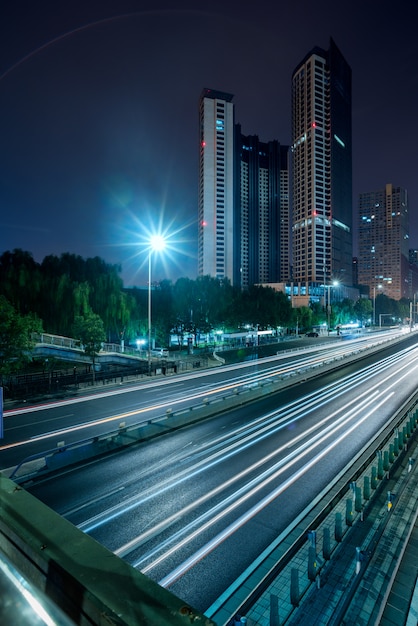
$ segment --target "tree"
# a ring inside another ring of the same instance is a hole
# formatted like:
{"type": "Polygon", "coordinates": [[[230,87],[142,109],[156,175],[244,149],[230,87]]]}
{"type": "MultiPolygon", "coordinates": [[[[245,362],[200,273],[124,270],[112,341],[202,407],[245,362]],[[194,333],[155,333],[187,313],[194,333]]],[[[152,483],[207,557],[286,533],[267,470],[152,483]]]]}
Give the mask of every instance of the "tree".
{"type": "Polygon", "coordinates": [[[74,338],[79,339],[84,349],[84,353],[92,359],[93,380],[93,384],[95,384],[95,361],[98,354],[99,353],[106,338],[103,322],[99,315],[96,314],[91,311],[88,311],[85,316],[76,316],[73,327],[74,338]]]}
{"type": "Polygon", "coordinates": [[[42,332],[41,322],[35,315],[31,314],[24,316],[19,315],[14,308],[4,296],[0,295],[0,384],[3,385],[3,378],[21,369],[23,365],[30,361],[32,357],[32,352],[34,345],[32,334],[36,332],[42,332]]]}
{"type": "Polygon", "coordinates": [[[371,319],[373,310],[372,303],[369,299],[365,298],[359,298],[354,306],[354,311],[356,315],[362,326],[367,320],[371,319]]]}
{"type": "Polygon", "coordinates": [[[0,257],[0,293],[5,296],[15,309],[18,314],[23,315],[36,311],[36,307],[41,293],[41,277],[40,266],[34,260],[31,253],[18,249],[14,249],[13,252],[6,251],[0,257]]]}
{"type": "Polygon", "coordinates": [[[312,322],[313,318],[313,312],[311,307],[305,306],[301,306],[293,309],[293,314],[295,319],[293,325],[298,328],[301,332],[305,331],[311,328],[313,324],[312,322]]]}
{"type": "Polygon", "coordinates": [[[349,323],[353,321],[357,318],[356,314],[354,310],[354,302],[348,298],[344,298],[343,300],[336,302],[332,304],[332,309],[335,314],[335,318],[334,325],[340,325],[349,323]]]}

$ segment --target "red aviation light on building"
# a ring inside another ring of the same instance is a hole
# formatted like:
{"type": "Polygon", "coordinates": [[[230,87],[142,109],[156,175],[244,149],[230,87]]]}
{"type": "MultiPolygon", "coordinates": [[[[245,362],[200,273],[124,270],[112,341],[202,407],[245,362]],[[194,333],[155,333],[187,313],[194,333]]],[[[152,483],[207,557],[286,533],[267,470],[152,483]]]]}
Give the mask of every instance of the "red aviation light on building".
{"type": "Polygon", "coordinates": [[[312,125],[313,128],[316,128],[316,122],[313,122],[312,125]]]}
{"type": "Polygon", "coordinates": [[[206,146],[206,142],[204,141],[202,141],[201,144],[202,147],[205,147],[206,146]]]}
{"type": "Polygon", "coordinates": [[[207,222],[204,220],[202,220],[201,225],[202,227],[206,227],[207,226],[207,222]]]}

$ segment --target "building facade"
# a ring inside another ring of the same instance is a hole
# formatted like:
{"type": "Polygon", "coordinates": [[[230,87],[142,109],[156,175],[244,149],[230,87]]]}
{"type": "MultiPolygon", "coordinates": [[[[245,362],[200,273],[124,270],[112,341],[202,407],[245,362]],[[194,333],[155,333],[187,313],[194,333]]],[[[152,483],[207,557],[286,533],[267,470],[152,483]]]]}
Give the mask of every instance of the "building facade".
{"type": "Polygon", "coordinates": [[[348,287],[352,286],[352,141],[351,114],[351,69],[331,38],[329,50],[314,48],[295,69],[292,76],[292,138],[293,214],[292,218],[293,280],[306,293],[319,293],[335,281],[348,287]]]}
{"type": "Polygon", "coordinates": [[[244,288],[254,284],[287,281],[290,276],[290,250],[289,229],[290,219],[289,188],[289,147],[280,145],[279,141],[261,142],[257,135],[247,136],[242,135],[240,125],[234,123],[233,95],[204,88],[199,103],[200,152],[199,156],[198,229],[198,274],[229,279],[232,284],[244,288]]]}
{"type": "Polygon", "coordinates": [[[234,216],[234,174],[235,170],[234,145],[234,112],[233,95],[209,89],[204,89],[199,100],[199,175],[198,198],[198,275],[209,275],[220,279],[229,278],[232,282],[234,274],[234,243],[236,239],[234,216]]]}
{"type": "Polygon", "coordinates": [[[377,191],[360,194],[359,200],[358,247],[358,278],[359,284],[368,286],[370,295],[382,293],[390,298],[397,300],[411,297],[410,279],[409,238],[408,197],[405,189],[388,184],[384,188],[377,191]]]}
{"type": "Polygon", "coordinates": [[[257,136],[245,136],[241,134],[240,126],[236,125],[238,147],[237,154],[239,188],[237,190],[237,217],[240,225],[239,244],[239,270],[235,282],[244,288],[254,284],[283,282],[290,279],[290,257],[289,226],[290,222],[288,146],[281,146],[278,141],[261,142],[257,136]]]}

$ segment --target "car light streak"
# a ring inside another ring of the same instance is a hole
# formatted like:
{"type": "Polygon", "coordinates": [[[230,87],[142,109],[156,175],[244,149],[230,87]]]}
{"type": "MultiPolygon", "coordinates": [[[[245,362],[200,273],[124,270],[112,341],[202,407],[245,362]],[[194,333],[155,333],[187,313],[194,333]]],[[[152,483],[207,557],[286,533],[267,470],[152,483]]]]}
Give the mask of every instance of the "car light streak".
{"type": "MultiPolygon", "coordinates": [[[[81,523],[78,527],[85,532],[89,533],[99,526],[112,520],[140,506],[150,499],[160,495],[175,485],[177,486],[195,476],[212,468],[218,464],[254,445],[305,416],[315,408],[324,405],[324,400],[321,396],[320,401],[291,403],[287,411],[279,410],[257,419],[251,426],[247,425],[238,429],[233,433],[226,434],[211,444],[211,449],[215,451],[208,457],[206,452],[204,457],[191,468],[186,468],[177,474],[175,478],[171,477],[162,483],[157,491],[152,490],[150,494],[141,494],[140,498],[136,495],[129,500],[115,506],[81,523]],[[225,447],[219,447],[226,438],[229,444],[225,447]],[[296,410],[289,410],[295,406],[296,410]],[[241,433],[245,434],[243,439],[241,433]]],[[[335,417],[336,413],[331,413],[325,419],[303,432],[297,439],[305,438],[316,429],[335,417]]],[[[344,411],[353,403],[358,404],[361,399],[366,394],[368,399],[376,394],[369,390],[344,406],[344,411]]],[[[259,462],[257,466],[270,460],[270,455],[259,462]]],[[[328,394],[329,399],[335,400],[335,391],[328,394]]],[[[256,466],[248,467],[247,473],[253,470],[256,466]]],[[[276,450],[274,455],[281,451],[276,450]]],[[[228,483],[224,483],[225,489],[228,483]]]]}
{"type": "MultiPolygon", "coordinates": [[[[42,424],[49,422],[53,422],[74,417],[74,413],[69,413],[71,414],[66,414],[56,417],[42,420],[42,424]]],[[[8,426],[6,431],[10,432],[14,430],[19,430],[21,429],[21,425],[18,425],[14,426],[8,426]]],[[[36,422],[29,422],[24,425],[26,426],[35,426],[39,425],[39,421],[34,421],[36,422]]]]}
{"type": "MultiPolygon", "coordinates": [[[[381,402],[371,410],[319,453],[282,484],[271,492],[254,506],[236,520],[203,546],[196,552],[165,577],[158,582],[162,587],[168,587],[174,583],[206,556],[275,499],[298,480],[331,451],[335,448],[363,422],[367,419],[395,393],[391,392],[390,394],[381,400],[381,402]]],[[[166,558],[167,554],[162,557],[143,571],[144,573],[150,570],[162,558],[166,558]]],[[[179,547],[176,546],[170,550],[173,552],[179,547]]],[[[196,535],[202,531],[200,529],[193,534],[196,535]]],[[[185,541],[189,541],[194,537],[190,536],[185,541]]]]}
{"type": "MultiPolygon", "coordinates": [[[[190,371],[183,374],[179,374],[176,378],[159,380],[148,383],[142,383],[123,388],[113,389],[110,391],[99,392],[88,395],[40,404],[28,406],[16,409],[4,410],[4,417],[10,417],[25,414],[29,412],[37,412],[69,405],[103,399],[112,396],[144,390],[169,385],[172,387],[183,384],[181,379],[189,377],[190,371]]],[[[254,362],[247,362],[226,366],[222,366],[222,373],[244,369],[254,368],[258,365],[254,362]]],[[[220,371],[216,368],[193,373],[193,379],[212,376],[219,375],[220,371]]],[[[282,360],[289,357],[289,353],[285,350],[283,353],[270,357],[263,358],[263,364],[268,362],[282,360]]],[[[238,381],[259,373],[249,373],[229,380],[234,380],[238,381]]],[[[298,355],[314,351],[311,347],[298,350],[298,355]]],[[[329,351],[331,346],[328,343],[327,346],[322,346],[316,347],[316,351],[326,349],[329,351]]],[[[287,364],[295,367],[301,362],[298,358],[287,364]]],[[[304,359],[308,362],[308,357],[304,357],[304,359]]],[[[272,369],[277,370],[277,365],[272,369]]]]}
{"type": "MultiPolygon", "coordinates": [[[[312,401],[312,396],[318,392],[310,393],[305,401],[296,401],[276,411],[255,420],[251,426],[246,425],[232,433],[227,433],[210,444],[210,448],[216,451],[207,457],[207,445],[203,447],[199,454],[206,456],[191,468],[185,469],[178,473],[175,478],[168,479],[162,483],[157,491],[153,490],[147,494],[142,493],[140,497],[135,496],[104,511],[80,524],[79,528],[89,534],[96,528],[113,520],[153,498],[158,496],[185,481],[202,473],[233,456],[258,443],[263,439],[299,420],[314,410],[326,404],[325,399],[334,401],[347,387],[351,390],[366,378],[370,379],[371,375],[370,368],[358,374],[349,377],[343,382],[333,383],[317,398],[312,401]],[[226,447],[220,447],[225,438],[230,444],[226,447]],[[244,432],[246,437],[241,437],[244,432]],[[258,424],[262,424],[261,430],[258,424]]],[[[400,366],[396,373],[396,384],[411,373],[410,364],[400,366]],[[403,369],[407,369],[403,376],[399,378],[399,372],[403,369]]],[[[371,397],[375,393],[372,386],[368,390],[346,405],[345,410],[354,402],[358,403],[364,395],[371,397]]],[[[299,439],[308,436],[315,428],[311,428],[300,435],[299,439]]],[[[328,420],[334,418],[334,412],[316,426],[322,425],[328,420]]],[[[389,359],[390,363],[385,363],[385,367],[393,366],[393,360],[389,359]]],[[[381,374],[382,366],[378,369],[374,368],[376,374],[381,374]]],[[[384,385],[387,381],[394,375],[389,375],[383,381],[384,385]]],[[[293,446],[295,442],[290,442],[287,447],[293,446]]],[[[262,462],[268,462],[268,458],[262,462]]],[[[392,385],[385,390],[390,389],[392,385]]],[[[378,385],[382,384],[381,380],[378,385]]]]}
{"type": "MultiPolygon", "coordinates": [[[[49,409],[102,399],[112,396],[168,385],[177,386],[182,383],[182,377],[188,377],[190,373],[180,374],[174,379],[167,379],[134,385],[109,391],[93,393],[90,395],[77,397],[14,409],[4,410],[4,418],[25,414],[29,412],[45,411],[49,409]]],[[[370,338],[352,339],[349,344],[342,346],[338,341],[334,344],[326,344],[297,349],[297,355],[327,352],[327,359],[331,359],[333,355],[338,356],[352,353],[352,346],[357,343],[374,345],[370,338]]],[[[228,366],[222,366],[222,373],[257,367],[257,362],[252,361],[228,366]]],[[[285,351],[270,357],[264,357],[261,363],[275,362],[289,358],[289,352],[294,353],[294,350],[285,351]]],[[[296,358],[287,364],[287,367],[295,369],[301,366],[308,365],[310,361],[309,356],[302,359],[296,358]]],[[[216,368],[212,369],[193,373],[193,378],[196,379],[213,375],[219,375],[220,371],[216,368]]],[[[229,380],[237,383],[258,375],[260,372],[250,373],[229,380]]],[[[270,371],[279,374],[284,371],[275,365],[270,371]]],[[[315,361],[324,362],[315,355],[315,361]]]]}
{"type": "MultiPolygon", "coordinates": [[[[286,456],[281,458],[273,465],[206,512],[197,519],[190,523],[168,540],[161,544],[150,554],[142,555],[139,561],[135,562],[132,566],[137,567],[148,560],[156,553],[161,551],[167,545],[187,533],[195,526],[199,527],[198,534],[206,528],[202,524],[208,518],[207,528],[220,519],[257,492],[313,450],[319,445],[323,443],[353,419],[373,402],[377,394],[377,391],[372,398],[367,398],[336,421],[326,427],[305,443],[286,456]],[[221,511],[214,517],[217,510],[221,511]]],[[[190,510],[211,499],[226,487],[231,486],[234,482],[241,481],[249,472],[253,471],[270,459],[285,451],[288,446],[284,445],[279,448],[248,468],[244,470],[210,492],[200,498],[158,525],[147,531],[115,552],[119,556],[123,557],[143,543],[151,536],[163,530],[174,521],[186,515],[190,510]]],[[[291,441],[295,444],[303,435],[300,435],[291,441]]],[[[311,428],[311,430],[319,428],[321,423],[311,428]]],[[[177,544],[175,550],[183,546],[183,544],[177,544]]],[[[190,540],[188,535],[185,542],[190,540]]],[[[322,423],[330,420],[326,418],[322,423]]],[[[190,535],[193,539],[196,534],[190,535]]],[[[167,555],[171,554],[170,550],[167,555]]]]}
{"type": "MultiPolygon", "coordinates": [[[[116,421],[140,415],[148,412],[167,408],[186,401],[191,401],[213,395],[226,392],[236,387],[236,381],[210,390],[202,390],[197,393],[188,395],[176,399],[124,413],[65,428],[52,431],[27,439],[0,446],[0,451],[11,449],[29,444],[35,441],[40,441],[49,439],[58,435],[61,436],[116,421]]],[[[134,388],[129,389],[118,390],[84,398],[72,399],[49,405],[30,407],[30,411],[77,403],[77,402],[90,400],[99,397],[108,397],[115,394],[130,391],[134,388]]],[[[292,370],[301,366],[299,361],[296,366],[294,364],[278,370],[274,369],[274,372],[278,375],[292,370]]],[[[265,372],[253,374],[252,377],[261,380],[272,376],[272,370],[269,375],[265,372]]],[[[20,412],[27,412],[28,408],[23,410],[11,411],[7,415],[17,414],[20,412]]],[[[171,381],[158,381],[157,385],[169,384],[171,381]]],[[[143,389],[150,386],[154,386],[157,384],[153,383],[146,386],[137,387],[137,389],[143,389]]],[[[399,355],[409,352],[411,347],[399,353],[399,355]]],[[[250,366],[246,364],[241,364],[242,366],[250,366]]]]}
{"type": "Polygon", "coordinates": [[[125,419],[158,410],[167,408],[180,403],[188,402],[228,391],[236,387],[236,384],[229,384],[210,390],[205,390],[176,399],[150,406],[124,413],[107,417],[65,428],[47,432],[27,439],[0,446],[0,451],[26,445],[35,441],[47,440],[58,435],[60,436],[94,427],[108,423],[125,419]]]}
{"type": "MultiPolygon", "coordinates": [[[[104,494],[103,494],[94,498],[89,501],[89,504],[96,504],[101,501],[116,494],[125,490],[125,486],[120,486],[108,491],[104,494]]],[[[85,508],[85,504],[83,504],[66,511],[66,517],[74,514],[85,508]]]]}

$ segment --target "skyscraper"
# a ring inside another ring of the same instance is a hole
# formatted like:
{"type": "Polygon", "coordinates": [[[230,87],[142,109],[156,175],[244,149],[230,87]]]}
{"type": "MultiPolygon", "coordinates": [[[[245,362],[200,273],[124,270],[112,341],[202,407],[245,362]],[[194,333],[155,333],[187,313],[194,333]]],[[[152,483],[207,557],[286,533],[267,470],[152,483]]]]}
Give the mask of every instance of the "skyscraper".
{"type": "Polygon", "coordinates": [[[277,141],[261,142],[257,135],[245,136],[241,134],[239,125],[237,125],[237,159],[239,167],[239,180],[237,216],[240,226],[239,278],[240,284],[244,288],[257,283],[272,283],[285,282],[290,279],[290,253],[289,230],[290,222],[288,146],[283,146],[277,141]]]}
{"type": "Polygon", "coordinates": [[[409,236],[408,199],[406,190],[388,183],[384,188],[377,191],[359,194],[359,221],[358,228],[359,238],[358,275],[359,285],[368,285],[370,294],[382,293],[390,298],[397,300],[410,297],[409,278],[409,236]]]}
{"type": "Polygon", "coordinates": [[[256,283],[275,283],[288,280],[290,273],[289,212],[289,181],[288,146],[281,146],[278,141],[261,142],[257,135],[247,136],[242,135],[240,125],[234,123],[234,107],[231,94],[204,88],[199,101],[199,122],[200,136],[198,214],[198,274],[229,279],[232,284],[245,288],[256,283]]]}
{"type": "Polygon", "coordinates": [[[234,273],[234,244],[237,236],[234,232],[234,176],[235,169],[234,146],[234,106],[231,94],[204,88],[199,101],[199,179],[198,202],[198,275],[208,275],[221,279],[226,277],[233,281],[234,273]]]}
{"type": "Polygon", "coordinates": [[[351,70],[332,38],[328,51],[315,47],[294,70],[292,78],[292,113],[293,197],[292,237],[293,257],[293,282],[300,285],[301,290],[314,295],[336,280],[342,285],[352,286],[352,142],[351,119],[351,70]]]}

